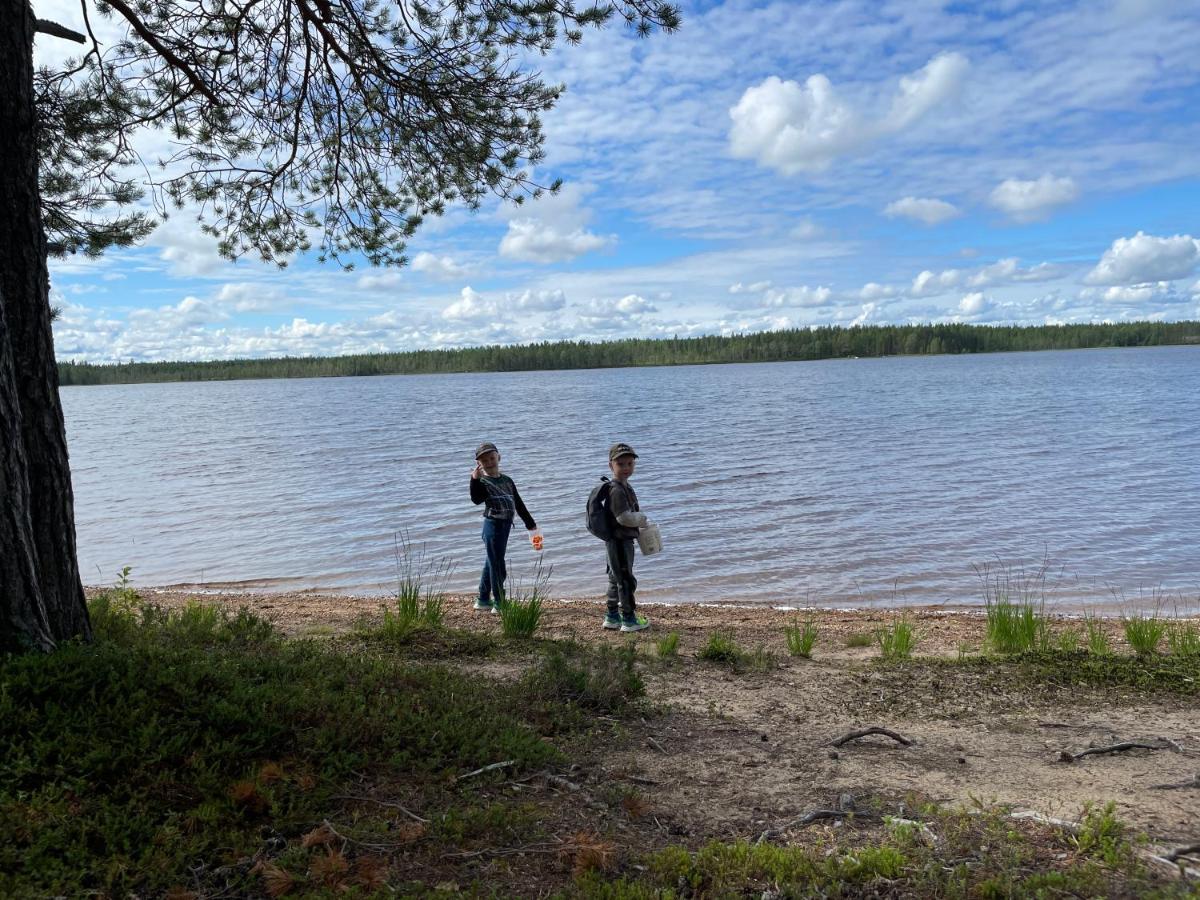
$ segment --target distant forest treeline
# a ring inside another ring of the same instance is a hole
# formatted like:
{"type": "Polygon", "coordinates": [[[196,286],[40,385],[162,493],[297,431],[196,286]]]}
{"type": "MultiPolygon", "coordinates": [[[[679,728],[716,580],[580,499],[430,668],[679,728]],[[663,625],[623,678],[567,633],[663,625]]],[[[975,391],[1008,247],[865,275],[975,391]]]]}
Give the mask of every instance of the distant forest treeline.
{"type": "Polygon", "coordinates": [[[60,362],[60,383],[70,385],[275,378],[518,371],[670,365],[817,360],[831,358],[976,353],[1200,343],[1200,321],[1030,326],[995,326],[956,324],[920,325],[836,326],[735,335],[664,339],[628,339],[594,343],[574,341],[328,357],[292,357],[201,362],[166,362],[99,364],[60,362]]]}

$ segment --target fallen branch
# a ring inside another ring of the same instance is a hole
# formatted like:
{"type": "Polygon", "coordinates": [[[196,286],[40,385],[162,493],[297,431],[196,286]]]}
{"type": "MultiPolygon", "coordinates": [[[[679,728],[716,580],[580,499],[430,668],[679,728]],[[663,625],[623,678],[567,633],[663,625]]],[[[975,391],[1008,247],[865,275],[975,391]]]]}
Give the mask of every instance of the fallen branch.
{"type": "Polygon", "coordinates": [[[487,772],[510,767],[516,765],[517,760],[508,760],[491,764],[480,768],[471,772],[458,776],[457,780],[462,780],[476,776],[487,772]]]}
{"type": "Polygon", "coordinates": [[[398,803],[387,801],[365,796],[351,795],[338,795],[333,799],[346,799],[372,803],[389,808],[396,809],[414,821],[423,824],[428,824],[429,820],[422,817],[414,813],[402,805],[398,803]]]}
{"type": "Polygon", "coordinates": [[[1073,762],[1086,756],[1121,752],[1136,749],[1159,750],[1167,749],[1163,744],[1151,744],[1134,741],[1128,741],[1102,747],[1090,748],[1074,754],[1066,750],[1060,751],[1059,758],[1061,762],[1073,762]]]}
{"type": "Polygon", "coordinates": [[[848,732],[830,742],[830,746],[839,747],[848,742],[867,736],[879,734],[890,738],[904,746],[910,746],[912,741],[889,729],[878,726],[872,726],[867,728],[848,732]]]}
{"type": "Polygon", "coordinates": [[[1182,782],[1151,785],[1151,789],[1163,790],[1174,789],[1200,788],[1200,773],[1198,773],[1190,779],[1182,782]]]}
{"type": "Polygon", "coordinates": [[[1174,849],[1163,857],[1170,862],[1174,863],[1185,857],[1200,854],[1200,843],[1174,849]]]}
{"type": "Polygon", "coordinates": [[[648,737],[646,743],[654,749],[664,754],[668,754],[666,750],[654,737],[648,737]]]}

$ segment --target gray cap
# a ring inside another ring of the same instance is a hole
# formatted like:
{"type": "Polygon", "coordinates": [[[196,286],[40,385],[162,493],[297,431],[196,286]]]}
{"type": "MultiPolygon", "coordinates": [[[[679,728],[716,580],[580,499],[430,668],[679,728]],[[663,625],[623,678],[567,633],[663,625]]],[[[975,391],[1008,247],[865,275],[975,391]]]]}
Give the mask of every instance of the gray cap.
{"type": "Polygon", "coordinates": [[[632,447],[626,443],[620,442],[614,444],[610,447],[609,454],[610,462],[615,460],[622,456],[629,455],[638,458],[638,454],[634,451],[632,447]]]}
{"type": "Polygon", "coordinates": [[[491,452],[499,452],[495,444],[491,442],[482,442],[477,448],[475,452],[475,458],[477,459],[486,453],[491,452]]]}

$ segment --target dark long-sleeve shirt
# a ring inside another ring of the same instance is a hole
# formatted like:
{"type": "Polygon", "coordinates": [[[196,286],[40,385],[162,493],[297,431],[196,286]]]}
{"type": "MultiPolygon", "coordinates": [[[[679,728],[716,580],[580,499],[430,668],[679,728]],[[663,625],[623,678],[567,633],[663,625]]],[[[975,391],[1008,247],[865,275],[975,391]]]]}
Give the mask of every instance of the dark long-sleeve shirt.
{"type": "Polygon", "coordinates": [[[495,477],[484,475],[470,480],[470,497],[474,504],[484,504],[483,517],[510,521],[518,515],[528,530],[536,529],[536,523],[523,503],[514,481],[509,476],[501,474],[495,477]]]}
{"type": "Polygon", "coordinates": [[[640,510],[638,499],[630,483],[613,480],[609,496],[609,508],[616,522],[614,536],[621,539],[637,538],[640,526],[645,524],[647,518],[640,510]]]}

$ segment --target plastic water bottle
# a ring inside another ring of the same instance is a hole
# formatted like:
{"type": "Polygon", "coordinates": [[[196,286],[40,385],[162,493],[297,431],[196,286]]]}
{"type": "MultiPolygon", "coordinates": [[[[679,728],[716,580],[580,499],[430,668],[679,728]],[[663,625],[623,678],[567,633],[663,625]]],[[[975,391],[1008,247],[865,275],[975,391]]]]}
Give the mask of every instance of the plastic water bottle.
{"type": "Polygon", "coordinates": [[[535,551],[539,552],[543,551],[544,541],[542,533],[539,527],[530,532],[530,541],[532,546],[535,551]]]}

